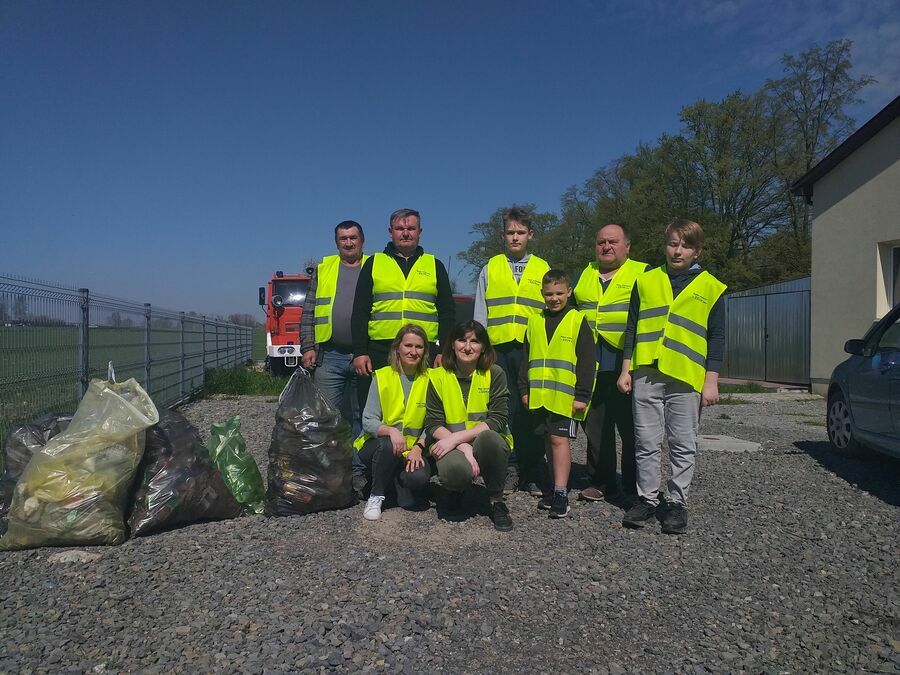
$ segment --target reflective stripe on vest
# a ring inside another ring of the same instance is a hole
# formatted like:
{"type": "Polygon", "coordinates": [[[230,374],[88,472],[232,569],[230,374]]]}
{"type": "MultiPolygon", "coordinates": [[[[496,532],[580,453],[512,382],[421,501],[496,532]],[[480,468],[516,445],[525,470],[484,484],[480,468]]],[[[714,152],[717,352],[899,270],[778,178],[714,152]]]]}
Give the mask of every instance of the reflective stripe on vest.
{"type": "MultiPolygon", "coordinates": [[[[323,344],[332,338],[332,312],[340,265],[340,255],[332,255],[324,258],[317,268],[317,279],[314,318],[315,332],[315,343],[323,344]]],[[[363,254],[360,265],[366,262],[368,256],[363,254]]]]}
{"type": "MultiPolygon", "coordinates": [[[[569,310],[561,320],[548,344],[546,333],[545,318],[541,315],[532,316],[529,320],[526,335],[529,349],[528,356],[529,409],[537,409],[542,407],[549,411],[565,417],[573,417],[573,405],[575,398],[576,372],[576,347],[578,335],[584,317],[578,310],[569,310]]],[[[586,411],[574,417],[579,420],[584,420],[586,411]]]]}
{"type": "Polygon", "coordinates": [[[595,339],[599,336],[614,348],[621,350],[624,346],[624,335],[632,290],[637,278],[648,268],[647,264],[629,259],[615,272],[604,292],[599,279],[599,263],[591,263],[584,269],[574,290],[574,294],[577,308],[584,314],[595,335],[595,339]]]}
{"type": "MultiPolygon", "coordinates": [[[[487,419],[491,378],[490,370],[484,371],[476,370],[473,374],[467,399],[464,403],[462,392],[456,374],[442,367],[429,369],[429,379],[443,405],[445,421],[444,426],[452,433],[470,428],[487,419]]],[[[512,451],[513,447],[513,439],[507,427],[507,432],[501,434],[512,451]]]]}
{"type": "Polygon", "coordinates": [[[713,306],[727,287],[706,271],[701,272],[674,299],[670,280],[663,268],[657,268],[639,277],[637,281],[640,303],[631,368],[655,364],[659,371],[690,385],[699,393],[702,389],[706,374],[707,338],[708,319],[713,306]]]}
{"type": "MultiPolygon", "coordinates": [[[[386,366],[375,371],[374,376],[376,380],[382,412],[382,425],[393,427],[401,431],[406,439],[407,449],[403,454],[408,455],[409,451],[422,434],[426,410],[425,403],[429,378],[424,374],[416,377],[413,381],[408,398],[404,398],[404,392],[399,373],[391,366],[386,366]]],[[[354,447],[358,452],[367,440],[373,437],[364,431],[354,442],[354,447]]]]}
{"type": "Polygon", "coordinates": [[[515,341],[522,342],[525,334],[528,317],[541,311],[545,305],[541,292],[543,275],[549,270],[548,262],[532,254],[527,263],[518,284],[511,270],[508,258],[502,254],[490,259],[487,266],[485,297],[487,312],[487,333],[493,345],[515,341]]]}
{"type": "Polygon", "coordinates": [[[392,257],[382,253],[375,253],[372,268],[373,290],[372,305],[368,326],[368,337],[374,340],[392,340],[406,323],[418,324],[425,332],[429,342],[434,342],[438,335],[437,288],[436,265],[434,255],[422,254],[415,263],[406,278],[399,265],[392,257]]]}

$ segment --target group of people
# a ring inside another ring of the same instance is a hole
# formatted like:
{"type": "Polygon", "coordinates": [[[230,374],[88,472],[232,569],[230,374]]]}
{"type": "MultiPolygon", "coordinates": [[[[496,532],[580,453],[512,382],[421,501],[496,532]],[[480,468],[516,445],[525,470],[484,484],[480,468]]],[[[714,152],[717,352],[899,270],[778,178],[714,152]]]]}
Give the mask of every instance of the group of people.
{"type": "Polygon", "coordinates": [[[414,509],[425,505],[424,491],[434,471],[449,496],[447,511],[462,513],[462,493],[480,475],[491,503],[489,514],[496,530],[509,531],[514,526],[504,496],[509,488],[532,493],[552,519],[568,516],[572,442],[580,425],[587,437],[587,469],[592,484],[579,492],[582,500],[627,500],[623,527],[641,528],[658,518],[665,534],[686,532],[688,491],[694,470],[701,407],[718,403],[718,373],[724,356],[725,326],[722,296],[726,286],[698,264],[704,233],[696,222],[676,219],[664,229],[665,266],[654,268],[630,258],[630,236],[623,226],[609,223],[596,233],[595,258],[574,280],[527,250],[534,234],[530,211],[514,206],[505,212],[502,233],[506,251],[489,259],[476,283],[473,320],[457,322],[449,277],[442,263],[420,247],[421,216],[411,208],[394,211],[389,220],[390,241],[382,252],[365,256],[363,227],[355,221],[343,221],[334,228],[338,254],[326,257],[317,267],[308,290],[301,322],[302,366],[314,370],[318,387],[336,408],[349,398],[354,437],[354,488],[368,493],[362,515],[368,520],[379,520],[387,497],[395,497],[399,508],[414,509]],[[661,502],[661,443],[665,434],[668,443],[671,473],[661,502]],[[621,438],[621,486],[618,479],[615,431],[621,438]]]}

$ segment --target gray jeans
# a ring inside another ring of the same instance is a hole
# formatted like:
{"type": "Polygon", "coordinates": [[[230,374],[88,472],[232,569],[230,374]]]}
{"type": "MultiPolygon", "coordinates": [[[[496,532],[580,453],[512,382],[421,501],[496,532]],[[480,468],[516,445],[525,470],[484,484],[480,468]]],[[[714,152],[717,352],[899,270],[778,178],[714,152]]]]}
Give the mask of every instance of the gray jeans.
{"type": "Polygon", "coordinates": [[[690,385],[664,374],[652,367],[640,367],[633,372],[633,403],[638,496],[654,505],[659,502],[658,494],[661,482],[661,445],[664,431],[668,442],[671,470],[671,476],[667,484],[666,500],[671,503],[686,505],[689,487],[694,473],[697,435],[699,430],[700,396],[690,385]]]}

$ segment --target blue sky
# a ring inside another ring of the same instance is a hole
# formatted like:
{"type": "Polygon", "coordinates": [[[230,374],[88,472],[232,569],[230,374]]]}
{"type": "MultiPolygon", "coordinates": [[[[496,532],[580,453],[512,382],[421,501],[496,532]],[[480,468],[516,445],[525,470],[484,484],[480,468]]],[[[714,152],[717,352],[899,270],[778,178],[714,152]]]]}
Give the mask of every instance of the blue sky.
{"type": "Polygon", "coordinates": [[[779,57],[837,38],[853,38],[855,70],[880,80],[862,93],[866,103],[852,111],[860,124],[900,93],[900,3],[895,0],[808,2],[745,1],[529,2],[53,2],[0,0],[0,272],[65,283],[172,309],[205,313],[258,312],[255,290],[276,270],[298,270],[307,259],[333,253],[332,227],[343,219],[357,219],[367,230],[367,251],[381,250],[387,238],[387,215],[400,206],[423,212],[423,245],[443,259],[464,290],[470,287],[468,273],[453,256],[470,243],[470,226],[510,202],[535,202],[540,210],[557,210],[561,193],[640,143],[677,130],[679,108],[700,98],[717,99],[736,89],[752,90],[781,73],[779,57]]]}

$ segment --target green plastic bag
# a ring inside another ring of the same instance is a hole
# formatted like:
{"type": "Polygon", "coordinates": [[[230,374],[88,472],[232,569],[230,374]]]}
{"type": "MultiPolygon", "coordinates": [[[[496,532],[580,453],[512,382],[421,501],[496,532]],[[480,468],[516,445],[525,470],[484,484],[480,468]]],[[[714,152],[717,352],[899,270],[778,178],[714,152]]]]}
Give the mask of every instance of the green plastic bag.
{"type": "Polygon", "coordinates": [[[234,416],[225,421],[212,424],[210,434],[209,448],[211,459],[219,470],[234,498],[241,504],[244,509],[255,514],[262,514],[264,510],[265,491],[262,477],[253,458],[246,449],[246,444],[240,432],[240,416],[234,416]]]}

